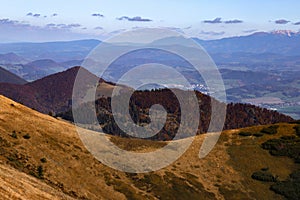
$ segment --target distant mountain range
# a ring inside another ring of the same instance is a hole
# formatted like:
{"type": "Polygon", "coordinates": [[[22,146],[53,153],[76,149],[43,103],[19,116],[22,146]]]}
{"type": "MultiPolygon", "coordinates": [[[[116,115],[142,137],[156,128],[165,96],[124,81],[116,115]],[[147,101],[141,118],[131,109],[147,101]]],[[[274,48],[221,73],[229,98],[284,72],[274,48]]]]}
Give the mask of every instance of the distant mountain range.
{"type": "MultiPolygon", "coordinates": [[[[198,38],[192,38],[197,42],[203,46],[210,54],[223,53],[238,53],[245,52],[243,53],[263,54],[261,53],[275,54],[287,56],[300,56],[300,33],[293,32],[284,30],[285,31],[263,32],[259,32],[246,36],[242,36],[212,40],[202,40],[198,38]]],[[[14,53],[29,60],[51,59],[57,62],[64,62],[72,60],[83,60],[91,50],[102,42],[98,40],[77,40],[79,41],[57,42],[33,43],[12,43],[0,44],[0,54],[14,53]]],[[[177,45],[181,38],[163,38],[158,41],[154,41],[153,44],[166,45],[172,45],[174,40],[177,45]]],[[[0,60],[1,62],[1,55],[0,60]]]]}
{"type": "MultiPolygon", "coordinates": [[[[225,64],[233,66],[238,63],[247,65],[248,68],[257,69],[256,64],[269,69],[277,65],[277,69],[281,67],[292,69],[300,65],[300,32],[294,32],[286,31],[263,32],[259,32],[246,36],[233,37],[215,40],[201,40],[197,38],[192,38],[197,42],[203,46],[206,51],[212,56],[215,62],[219,65],[225,64]]],[[[35,80],[80,64],[83,60],[101,41],[97,40],[78,40],[80,41],[58,42],[34,43],[12,43],[0,44],[0,64],[6,69],[14,73],[27,80],[35,80]]],[[[180,37],[174,37],[172,38],[165,38],[152,42],[153,45],[163,46],[176,44],[180,48],[184,48],[185,51],[193,51],[193,49],[187,47],[180,37]]],[[[169,57],[160,59],[164,61],[169,60],[173,61],[169,57]]],[[[111,48],[115,48],[115,45],[107,49],[111,48]]],[[[142,55],[141,58],[146,59],[142,55]]]]}
{"type": "Polygon", "coordinates": [[[204,47],[208,52],[212,54],[219,53],[236,53],[241,52],[258,54],[267,53],[271,53],[280,55],[291,56],[300,56],[300,32],[296,33],[297,32],[285,31],[275,31],[270,33],[264,32],[259,32],[246,36],[235,37],[227,38],[216,40],[209,40],[207,41],[196,38],[193,39],[204,47]]]}
{"type": "Polygon", "coordinates": [[[0,64],[25,64],[29,62],[30,61],[22,57],[17,55],[14,53],[7,53],[5,54],[0,54],[0,64]]]}
{"type": "MultiPolygon", "coordinates": [[[[290,114],[296,118],[300,117],[299,108],[299,90],[300,86],[298,82],[300,63],[300,33],[288,31],[278,31],[269,33],[261,32],[245,36],[206,41],[195,38],[192,38],[204,47],[216,63],[219,68],[225,82],[227,97],[230,102],[248,102],[248,99],[269,96],[273,96],[278,97],[282,104],[274,104],[262,105],[268,108],[274,108],[290,114]]],[[[81,66],[83,59],[102,41],[94,40],[79,40],[81,41],[36,43],[24,43],[0,44],[0,61],[1,67],[11,72],[28,81],[33,81],[38,80],[46,76],[66,70],[74,66],[81,66]]],[[[188,63],[164,52],[156,52],[138,51],[132,56],[123,57],[116,60],[105,73],[103,77],[105,80],[116,82],[116,77],[119,77],[134,66],[156,61],[155,62],[167,65],[172,66],[191,81],[192,84],[202,84],[203,80],[201,78],[188,63]]],[[[164,38],[153,42],[152,45],[157,46],[171,45],[171,48],[178,48],[186,52],[192,52],[195,50],[187,45],[182,38],[164,38]]],[[[107,52],[119,47],[116,45],[106,45],[107,52]]],[[[96,67],[100,62],[90,59],[87,61],[96,67]]]]}
{"type": "Polygon", "coordinates": [[[97,40],[79,40],[77,41],[56,42],[34,43],[6,43],[0,44],[0,54],[4,54],[13,52],[14,53],[29,60],[51,59],[57,62],[62,62],[72,60],[81,59],[85,58],[88,53],[101,42],[97,40]]]}
{"type": "MultiPolygon", "coordinates": [[[[278,70],[283,68],[295,71],[295,67],[300,67],[300,33],[296,33],[289,31],[276,31],[271,33],[264,32],[260,32],[245,36],[234,37],[215,40],[203,40],[196,38],[192,39],[203,46],[206,51],[210,54],[213,59],[219,66],[230,65],[233,67],[238,64],[244,64],[248,69],[257,70],[257,63],[266,70],[274,69],[278,70]]],[[[75,66],[80,65],[86,57],[101,41],[97,40],[78,40],[80,41],[58,42],[34,43],[14,43],[0,44],[0,63],[8,70],[27,80],[36,80],[43,77],[66,69],[75,66]]],[[[189,46],[179,37],[162,38],[151,43],[156,46],[173,46],[172,48],[178,48],[185,51],[193,52],[195,50],[189,46]]],[[[169,57],[166,60],[159,55],[155,58],[168,62],[180,62],[169,57]]],[[[110,51],[118,46],[108,45],[105,50],[110,51]]],[[[142,56],[141,58],[145,60],[146,58],[142,56]]],[[[130,64],[131,61],[125,61],[130,64]]]]}

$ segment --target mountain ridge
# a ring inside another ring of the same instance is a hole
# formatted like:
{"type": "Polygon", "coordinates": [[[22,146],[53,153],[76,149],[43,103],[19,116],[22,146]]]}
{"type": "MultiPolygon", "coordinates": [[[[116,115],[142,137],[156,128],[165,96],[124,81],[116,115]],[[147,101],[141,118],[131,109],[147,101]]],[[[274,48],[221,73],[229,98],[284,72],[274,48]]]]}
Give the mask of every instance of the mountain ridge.
{"type": "MultiPolygon", "coordinates": [[[[300,49],[299,45],[300,37],[300,32],[296,32],[288,30],[276,30],[269,32],[255,32],[248,35],[238,36],[234,36],[218,39],[208,40],[204,40],[197,38],[190,38],[192,39],[200,44],[210,53],[225,53],[223,52],[232,53],[242,52],[249,53],[276,53],[289,56],[300,55],[300,49]]],[[[14,53],[31,60],[46,59],[51,59],[57,62],[64,62],[72,60],[83,60],[88,54],[91,51],[103,41],[92,39],[87,39],[85,40],[63,41],[54,42],[32,43],[34,42],[18,43],[0,43],[0,53],[14,53]]],[[[162,38],[158,43],[166,46],[168,43],[172,42],[172,38],[162,38]]]]}
{"type": "Polygon", "coordinates": [[[300,48],[298,44],[300,43],[300,36],[299,32],[292,34],[288,31],[280,31],[276,32],[259,32],[244,36],[230,37],[217,40],[207,40],[209,41],[194,39],[200,44],[210,53],[235,53],[240,52],[261,54],[259,53],[274,53],[282,55],[291,56],[296,56],[300,55],[300,48]]]}
{"type": "Polygon", "coordinates": [[[58,62],[62,62],[70,60],[82,59],[94,48],[102,42],[94,39],[89,39],[87,40],[81,40],[52,42],[34,43],[35,42],[17,43],[0,43],[0,53],[10,53],[12,52],[26,58],[31,60],[46,59],[51,59],[58,62]]]}
{"type": "Polygon", "coordinates": [[[0,83],[5,83],[20,84],[22,85],[27,83],[27,81],[16,75],[5,69],[0,66],[0,83]]]}
{"type": "MultiPolygon", "coordinates": [[[[39,111],[47,113],[54,110],[58,111],[64,108],[69,106],[72,95],[72,91],[74,82],[78,71],[81,67],[74,67],[63,72],[48,76],[33,82],[28,83],[24,85],[8,84],[0,84],[1,85],[0,89],[1,93],[32,108],[39,110],[39,111]]],[[[92,74],[89,75],[92,76],[92,74]]]]}
{"type": "Polygon", "coordinates": [[[43,113],[47,113],[51,112],[55,113],[64,111],[71,107],[72,103],[72,98],[73,88],[77,74],[80,69],[83,77],[80,81],[82,82],[82,91],[87,90],[88,84],[91,80],[101,83],[103,87],[101,90],[97,90],[100,94],[97,95],[105,96],[111,93],[113,87],[112,83],[107,82],[91,73],[87,70],[79,66],[76,66],[61,72],[56,73],[31,82],[27,83],[23,85],[4,83],[0,83],[0,93],[16,101],[20,102],[29,107],[37,110],[43,113]]]}

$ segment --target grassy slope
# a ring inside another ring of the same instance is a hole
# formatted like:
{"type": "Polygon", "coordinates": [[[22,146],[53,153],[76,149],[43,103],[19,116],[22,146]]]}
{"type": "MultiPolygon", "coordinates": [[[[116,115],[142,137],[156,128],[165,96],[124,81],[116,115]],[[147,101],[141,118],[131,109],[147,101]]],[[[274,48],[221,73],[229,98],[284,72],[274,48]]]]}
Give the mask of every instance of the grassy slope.
{"type": "Polygon", "coordinates": [[[58,200],[62,199],[69,200],[74,199],[63,193],[56,190],[48,185],[37,179],[31,176],[30,176],[2,163],[0,163],[0,180],[1,184],[0,189],[0,195],[2,200],[26,199],[33,199],[54,200],[58,200]]]}
{"type": "MultiPolygon", "coordinates": [[[[63,192],[71,197],[85,199],[142,199],[257,199],[259,193],[263,194],[265,199],[278,199],[282,197],[268,190],[268,185],[252,180],[251,173],[263,167],[268,167],[281,178],[285,179],[296,166],[290,159],[273,157],[266,151],[260,148],[259,144],[271,137],[278,136],[264,136],[260,138],[242,137],[237,135],[237,130],[224,132],[218,143],[210,154],[202,160],[197,157],[204,135],[197,136],[191,147],[181,158],[171,165],[156,172],[145,174],[129,174],[110,169],[99,162],[85,149],[78,136],[73,125],[46,115],[41,114],[4,97],[0,95],[0,160],[6,167],[11,166],[22,172],[35,176],[58,192],[63,192]],[[42,175],[38,170],[39,165],[43,170],[42,175]],[[29,140],[22,137],[29,134],[29,140]],[[46,158],[46,162],[42,162],[41,158],[46,158]]],[[[161,147],[164,143],[148,142],[140,140],[130,140],[114,137],[110,139],[122,148],[132,150],[138,149],[142,146],[147,146],[148,151],[161,147]]],[[[292,125],[282,124],[279,135],[291,129],[292,125]]],[[[260,127],[255,127],[254,129],[260,129],[260,127]]],[[[0,189],[0,197],[2,194],[0,189]]]]}
{"type": "MultiPolygon", "coordinates": [[[[278,138],[285,135],[294,135],[293,124],[280,124],[277,134],[273,135],[265,135],[261,137],[253,137],[255,136],[243,137],[238,135],[239,130],[234,134],[229,134],[227,142],[228,146],[227,151],[231,158],[228,163],[244,177],[242,184],[246,187],[252,190],[251,195],[253,197],[256,199],[282,199],[282,197],[276,194],[269,190],[272,183],[260,182],[251,178],[252,173],[259,170],[263,168],[268,168],[271,173],[278,176],[279,180],[285,180],[294,169],[300,168],[294,162],[293,160],[286,157],[275,157],[269,154],[269,152],[261,148],[259,145],[266,141],[273,138],[278,138]]],[[[264,126],[258,126],[242,129],[242,131],[255,133],[260,131],[264,126]]]]}

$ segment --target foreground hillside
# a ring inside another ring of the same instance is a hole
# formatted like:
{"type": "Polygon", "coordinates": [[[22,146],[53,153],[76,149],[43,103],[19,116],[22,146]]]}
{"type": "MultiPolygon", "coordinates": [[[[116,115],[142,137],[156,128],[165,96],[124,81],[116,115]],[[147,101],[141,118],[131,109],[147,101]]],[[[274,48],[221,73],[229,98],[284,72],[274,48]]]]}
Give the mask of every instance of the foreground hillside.
{"type": "MultiPolygon", "coordinates": [[[[202,160],[198,156],[200,147],[205,135],[197,136],[188,151],[178,160],[170,166],[155,172],[144,174],[133,174],[117,171],[105,166],[98,161],[85,149],[78,136],[73,125],[44,114],[39,113],[0,95],[0,159],[1,177],[0,196],[8,196],[15,199],[27,198],[34,199],[57,198],[68,199],[68,196],[76,199],[284,199],[284,197],[268,189],[274,182],[262,182],[251,178],[252,174],[263,168],[276,177],[277,182],[287,180],[290,174],[300,168],[292,159],[284,156],[280,157],[273,156],[267,151],[260,147],[262,143],[274,138],[291,135],[296,138],[294,124],[278,124],[277,133],[270,134],[261,132],[263,128],[268,126],[261,126],[244,129],[248,134],[241,134],[239,130],[224,131],[218,143],[210,154],[202,160]],[[16,189],[16,185],[21,185],[27,190],[16,189]],[[14,174],[18,179],[8,178],[10,173],[14,174]],[[63,197],[62,192],[67,196],[63,197]]],[[[121,148],[132,151],[152,151],[163,146],[165,142],[153,142],[133,139],[129,139],[107,136],[121,148]]]]}
{"type": "Polygon", "coordinates": [[[13,168],[2,163],[2,160],[0,163],[0,176],[1,188],[0,195],[2,200],[21,199],[36,199],[53,200],[68,199],[68,200],[75,199],[61,192],[56,190],[40,180],[36,179],[36,178],[21,172],[13,168]]]}

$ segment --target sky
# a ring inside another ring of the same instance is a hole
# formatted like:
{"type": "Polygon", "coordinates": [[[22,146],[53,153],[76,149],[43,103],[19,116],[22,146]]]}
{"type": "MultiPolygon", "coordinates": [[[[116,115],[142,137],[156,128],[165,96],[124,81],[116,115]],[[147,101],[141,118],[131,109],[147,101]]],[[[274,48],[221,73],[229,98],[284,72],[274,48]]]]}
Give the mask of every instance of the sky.
{"type": "Polygon", "coordinates": [[[97,39],[104,40],[123,31],[141,28],[167,28],[184,34],[190,37],[197,37],[201,39],[216,39],[220,38],[244,35],[248,35],[252,33],[261,31],[290,30],[297,32],[300,30],[300,16],[299,11],[300,5],[300,1],[296,0],[254,0],[250,1],[240,0],[187,0],[183,1],[175,0],[154,0],[150,1],[132,0],[39,0],[13,0],[7,1],[1,0],[0,15],[0,42],[31,42],[54,41],[84,39],[97,39]]]}

